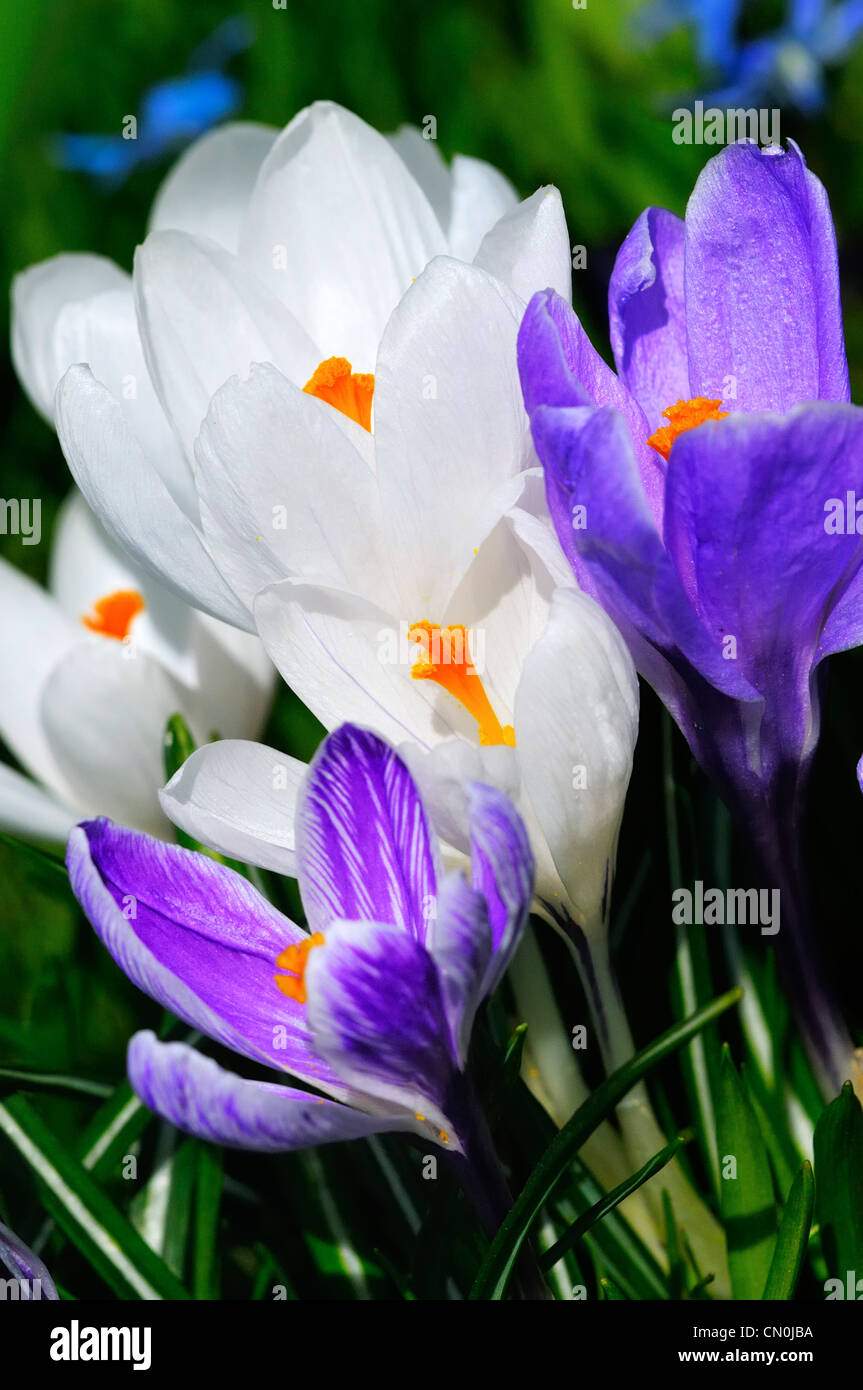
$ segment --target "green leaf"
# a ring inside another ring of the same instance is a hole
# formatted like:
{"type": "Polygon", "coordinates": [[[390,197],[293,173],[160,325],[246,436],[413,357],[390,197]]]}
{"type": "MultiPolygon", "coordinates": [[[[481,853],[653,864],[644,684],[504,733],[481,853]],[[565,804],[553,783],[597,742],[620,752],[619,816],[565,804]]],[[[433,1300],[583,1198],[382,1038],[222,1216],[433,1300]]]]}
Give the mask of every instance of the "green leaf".
{"type": "Polygon", "coordinates": [[[182,714],[178,712],[168,718],[163,738],[163,762],[166,780],[170,780],[184,763],[196,750],[197,745],[182,714]]]}
{"type": "Polygon", "coordinates": [[[774,1254],[762,1296],[765,1301],[792,1299],[807,1247],[812,1219],[815,1189],[812,1167],[805,1161],[793,1181],[783,1212],[774,1254]]]}
{"type": "Polygon", "coordinates": [[[105,1099],[112,1094],[113,1088],[109,1085],[84,1078],[70,1075],[0,1067],[0,1095],[15,1093],[19,1091],[51,1092],[63,1095],[76,1094],[105,1099]]]}
{"type": "Polygon", "coordinates": [[[18,1095],[0,1103],[0,1129],[30,1166],[40,1183],[46,1206],[70,1239],[121,1298],[141,1300],[188,1300],[189,1292],[145,1242],[78,1161],[67,1152],[24,1098],[18,1095]]]}
{"type": "Polygon", "coordinates": [[[687,1019],[680,1022],[642,1050],[605,1080],[556,1135],[535,1167],[495,1237],[477,1275],[469,1297],[474,1300],[502,1298],[521,1247],[532,1225],[574,1156],[593,1132],[612,1112],[623,1096],[648,1072],[663,1059],[683,1046],[702,1028],[740,1001],[741,991],[736,989],[719,997],[687,1019]]]}
{"type": "Polygon", "coordinates": [[[776,1244],[776,1203],[769,1159],[757,1118],[726,1045],[722,1053],[718,1084],[716,1125],[721,1178],[720,1202],[727,1243],[732,1287],[735,1299],[761,1299],[776,1244]]]}
{"type": "Polygon", "coordinates": [[[839,1096],[823,1111],[815,1129],[814,1150],[816,1185],[816,1207],[825,1258],[830,1276],[845,1281],[852,1270],[858,1278],[863,1277],[863,1111],[850,1082],[846,1082],[839,1096]]]}
{"type": "Polygon", "coordinates": [[[564,1235],[540,1257],[540,1269],[548,1271],[597,1222],[601,1220],[624,1200],[664,1167],[673,1157],[684,1141],[683,1137],[678,1137],[655,1155],[634,1174],[626,1179],[574,1221],[570,1225],[564,1235]]]}
{"type": "Polygon", "coordinates": [[[221,1149],[213,1145],[201,1142],[198,1146],[197,1181],[195,1200],[195,1223],[193,1253],[193,1296],[199,1300],[213,1300],[219,1298],[217,1252],[217,1242],[220,1206],[224,1176],[223,1154],[221,1149]]]}

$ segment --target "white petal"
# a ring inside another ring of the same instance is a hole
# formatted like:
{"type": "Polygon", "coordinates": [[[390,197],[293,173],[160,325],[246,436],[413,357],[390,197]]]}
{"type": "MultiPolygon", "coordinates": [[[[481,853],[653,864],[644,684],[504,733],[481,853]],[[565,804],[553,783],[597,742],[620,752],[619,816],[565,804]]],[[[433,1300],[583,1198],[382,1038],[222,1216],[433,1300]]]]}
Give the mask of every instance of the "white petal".
{"type": "Polygon", "coordinates": [[[258,637],[254,634],[239,630],[205,614],[191,613],[191,629],[198,716],[208,735],[213,732],[225,737],[253,737],[261,731],[270,705],[276,673],[258,637]]]}
{"type": "Polygon", "coordinates": [[[255,602],[255,618],[262,641],[286,682],[327,728],[332,729],[347,721],[367,726],[394,744],[410,738],[426,748],[452,734],[469,735],[476,725],[454,700],[436,710],[431,682],[412,680],[410,672],[417,649],[407,641],[408,621],[402,623],[361,597],[288,579],[263,590],[255,602]]]}
{"type": "Polygon", "coordinates": [[[412,743],[399,744],[398,751],[412,773],[436,832],[447,844],[468,855],[470,847],[467,783],[479,782],[495,786],[513,801],[517,802],[520,791],[520,773],[517,749],[501,745],[481,747],[464,739],[447,739],[428,751],[412,743]]]}
{"type": "Polygon", "coordinates": [[[148,231],[172,229],[208,237],[232,252],[237,252],[241,227],[260,168],[277,135],[277,129],[249,122],[227,124],[203,135],[189,147],[171,169],[158,190],[151,212],[148,231]]]}
{"type": "Polygon", "coordinates": [[[228,856],[296,878],[294,818],[298,791],[307,767],[299,761],[264,745],[240,740],[224,740],[199,748],[181,767],[160,794],[162,808],[173,823],[200,842],[228,856]]]}
{"type": "Polygon", "coordinates": [[[185,691],[153,660],[109,638],[93,636],[80,642],[58,662],[45,685],[41,703],[42,720],[51,749],[79,804],[90,814],[105,814],[124,823],[156,833],[165,833],[157,792],[162,781],[162,744],[165,726],[170,715],[180,710],[187,717],[197,738],[202,736],[195,723],[185,691]]]}
{"type": "Polygon", "coordinates": [[[468,156],[456,155],[452,163],[452,203],[448,237],[450,254],[459,260],[473,261],[484,236],[494,225],[518,203],[518,194],[510,182],[491,164],[468,156]]]}
{"type": "Polygon", "coordinates": [[[230,380],[214,397],[196,447],[203,528],[209,546],[228,582],[250,607],[258,589],[291,575],[356,592],[384,605],[390,602],[395,588],[387,570],[387,547],[375,477],[334,419],[335,412],[296,387],[271,366],[257,366],[246,381],[230,380]]]}
{"type": "Polygon", "coordinates": [[[0,829],[28,838],[64,842],[70,830],[79,818],[78,812],[68,808],[57,798],[30,779],[5,764],[0,763],[0,829]]]}
{"type": "Polygon", "coordinates": [[[251,627],[249,615],[216,569],[195,526],[176,505],[130,431],[115,400],[86,367],[76,366],[69,369],[57,391],[57,425],[59,438],[71,471],[89,504],[112,537],[139,564],[190,603],[241,627],[251,627]]]}
{"type": "Polygon", "coordinates": [[[70,786],[61,772],[45,734],[39,710],[42,691],[55,666],[80,638],[82,630],[65,616],[48,593],[6,561],[0,560],[0,734],[21,763],[52,791],[74,804],[70,786]]]}
{"type": "Polygon", "coordinates": [[[303,386],[320,360],[319,352],[285,308],[241,261],[213,242],[175,230],[152,233],[136,253],[134,283],[141,333],[149,369],[160,399],[188,458],[193,459],[193,446],[213,394],[232,375],[245,375],[253,362],[271,362],[288,377],[303,386]]]}
{"type": "Polygon", "coordinates": [[[191,471],[157,396],[146,365],[138,328],[131,278],[127,277],[125,287],[104,292],[85,301],[67,304],[59,313],[55,329],[55,351],[58,367],[57,382],[69,367],[78,363],[87,363],[97,380],[106,386],[119,405],[130,429],[173,498],[190,517],[194,518],[197,510],[191,471]]]}
{"type": "Polygon", "coordinates": [[[374,371],[375,355],[387,318],[408,286],[433,256],[446,250],[445,236],[423,191],[387,139],[351,113],[332,103],[318,102],[300,113],[279,137],[261,169],[241,241],[242,252],[319,345],[321,357],[344,356],[358,372],[374,371]]]}
{"type": "Polygon", "coordinates": [[[483,239],[474,262],[507,284],[525,305],[536,292],[550,287],[571,303],[571,256],[567,226],[559,191],[552,186],[541,189],[499,220],[483,239]]]}
{"type": "Polygon", "coordinates": [[[55,341],[56,321],[65,305],[85,301],[107,290],[120,289],[128,284],[128,276],[108,258],[86,254],[64,254],[34,265],[15,277],[12,284],[12,356],[16,371],[34,406],[51,422],[53,415],[53,401],[56,385],[69,363],[58,360],[55,341]]]}
{"type": "Polygon", "coordinates": [[[447,258],[437,258],[412,286],[390,319],[378,356],[375,395],[375,445],[383,512],[392,528],[392,545],[402,602],[429,605],[429,613],[410,612],[409,622],[426,615],[436,619],[470,565],[478,547],[515,498],[510,484],[534,457],[515,358],[520,305],[505,287],[482,271],[447,258]]]}
{"type": "Polygon", "coordinates": [[[618,835],[638,727],[638,684],[630,655],[618,631],[596,603],[576,589],[556,591],[547,630],[529,656],[516,697],[515,726],[523,784],[581,925],[590,933],[602,930],[607,909],[618,835]]]}
{"type": "Polygon", "coordinates": [[[405,125],[388,137],[391,143],[425,194],[444,232],[450,225],[452,197],[452,175],[438,148],[436,139],[426,138],[417,127],[405,125]]]}

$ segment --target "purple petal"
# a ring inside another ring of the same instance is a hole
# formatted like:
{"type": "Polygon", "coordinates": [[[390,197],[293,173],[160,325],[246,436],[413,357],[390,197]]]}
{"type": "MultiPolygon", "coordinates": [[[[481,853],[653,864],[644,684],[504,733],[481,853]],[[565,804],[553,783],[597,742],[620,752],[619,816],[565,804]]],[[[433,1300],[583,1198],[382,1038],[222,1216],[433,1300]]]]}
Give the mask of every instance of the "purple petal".
{"type": "Polygon", "coordinates": [[[482,783],[473,783],[468,787],[472,881],[486,899],[491,933],[492,954],[483,984],[483,995],[489,995],[500,980],[517,948],[528,919],[533,890],[535,869],[534,860],[524,823],[510,800],[496,789],[482,783]]]}
{"type": "Polygon", "coordinates": [[[622,414],[628,425],[634,453],[653,514],[657,520],[661,520],[664,474],[659,455],[645,443],[653,431],[640,405],[594,349],[572,308],[553,291],[547,290],[534,296],[528,305],[519,331],[518,358],[521,383],[526,408],[531,418],[539,407],[574,407],[585,406],[610,407],[622,414]]]}
{"type": "Polygon", "coordinates": [[[652,431],[663,425],[662,412],[679,399],[690,398],[684,302],[684,222],[661,208],[648,208],[639,218],[619,250],[609,285],[609,313],[611,342],[619,375],[642,408],[652,431]]]}
{"type": "Polygon", "coordinates": [[[731,662],[768,701],[761,741],[778,745],[788,757],[803,758],[816,734],[811,720],[810,675],[826,616],[863,564],[863,539],[855,535],[832,535],[825,532],[825,502],[857,487],[863,492],[863,411],[851,406],[819,403],[795,409],[788,417],[736,415],[686,433],[676,441],[669,463],[666,505],[666,543],[681,565],[691,565],[699,614],[717,643],[735,638],[731,662]]]}
{"type": "Polygon", "coordinates": [[[59,1301],[60,1296],[45,1264],[7,1227],[0,1222],[0,1266],[4,1267],[14,1279],[19,1281],[18,1296],[20,1300],[33,1301],[40,1299],[59,1301]],[[33,1287],[38,1280],[38,1288],[33,1287]]]}
{"type": "Polygon", "coordinates": [[[434,900],[437,879],[433,843],[419,793],[408,769],[393,749],[375,734],[351,725],[344,725],[325,740],[312,763],[298,803],[296,838],[301,893],[310,931],[326,931],[333,919],[389,922],[422,941],[425,937],[428,908],[434,900]]]}
{"type": "Polygon", "coordinates": [[[244,878],[203,854],[191,852],[100,819],[74,828],[68,841],[67,864],[74,893],[102,941],[121,968],[138,987],[193,1026],[244,1055],[294,1073],[337,1094],[345,1093],[337,1078],[313,1051],[304,1007],[284,995],[275,984],[276,958],[288,945],[303,942],[307,935],[269,904],[244,878]]]}
{"type": "Polygon", "coordinates": [[[454,1052],[462,1069],[466,1064],[471,1031],[476,1013],[485,991],[484,984],[492,958],[493,944],[487,904],[482,892],[470,886],[460,872],[454,870],[443,879],[429,933],[429,948],[441,977],[442,993],[454,1052]]]}
{"type": "Polygon", "coordinates": [[[316,1049],[357,1093],[364,1093],[378,1103],[396,1106],[411,1116],[421,1115],[447,1129],[445,1106],[456,1075],[457,1060],[452,1049],[439,972],[429,951],[409,934],[390,925],[369,922],[337,923],[328,930],[324,944],[311,952],[306,975],[309,1020],[316,1049]]]}
{"type": "Polygon", "coordinates": [[[691,395],[722,398],[734,408],[749,411],[769,409],[784,411],[806,400],[849,401],[849,389],[842,323],[835,235],[826,192],[808,169],[799,150],[762,149],[752,144],[733,144],[709,161],[699,178],[687,208],[685,289],[691,395]],[[728,391],[728,377],[736,379],[736,397],[728,391]]]}
{"type": "Polygon", "coordinates": [[[402,1127],[397,1119],[365,1114],[351,1107],[292,1088],[241,1078],[219,1067],[216,1062],[181,1043],[162,1044],[151,1031],[137,1033],[130,1041],[127,1060],[129,1080],[135,1092],[150,1109],[183,1131],[212,1143],[262,1152],[283,1152],[340,1140],[345,1140],[402,1127]]]}
{"type": "Polygon", "coordinates": [[[621,417],[612,411],[554,410],[543,409],[536,411],[532,421],[535,445],[546,470],[552,515],[562,544],[578,547],[582,564],[590,575],[592,590],[629,640],[632,631],[668,659],[652,664],[644,648],[632,653],[647,677],[677,711],[681,694],[673,695],[668,683],[674,680],[668,661],[679,667],[681,654],[719,690],[736,698],[756,700],[758,695],[733,662],[725,661],[712,633],[704,627],[657,530],[640,483],[627,431],[621,417]],[[586,507],[587,528],[574,532],[568,523],[575,501],[586,507]]]}

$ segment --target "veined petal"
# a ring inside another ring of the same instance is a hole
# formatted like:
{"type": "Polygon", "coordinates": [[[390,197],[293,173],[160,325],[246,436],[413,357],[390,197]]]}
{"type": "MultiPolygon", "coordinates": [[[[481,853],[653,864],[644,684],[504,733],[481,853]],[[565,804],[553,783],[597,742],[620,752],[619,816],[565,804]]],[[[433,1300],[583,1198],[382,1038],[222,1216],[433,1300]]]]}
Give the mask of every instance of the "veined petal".
{"type": "Polygon", "coordinates": [[[375,477],[336,419],[337,412],[300,389],[269,365],[254,366],[247,381],[231,378],[214,396],[195,449],[203,528],[211,550],[235,591],[251,606],[256,592],[267,584],[292,575],[352,590],[385,605],[393,601],[394,587],[387,573],[384,529],[375,477]]]}
{"type": "Polygon", "coordinates": [[[455,869],[442,880],[430,927],[428,946],[440,974],[444,1005],[449,1023],[453,1048],[459,1065],[463,1070],[466,1066],[472,1026],[484,993],[483,986],[491,962],[493,945],[487,905],[481,892],[471,886],[459,871],[455,869]]]}
{"type": "Polygon", "coordinates": [[[57,392],[57,430],[69,467],[90,506],[117,543],[152,575],[193,605],[238,626],[251,628],[250,616],[217,570],[195,526],[176,505],[126,424],[118,404],[85,366],[70,367],[57,392]]]}
{"type": "Polygon", "coordinates": [[[355,372],[373,371],[377,347],[388,317],[409,285],[432,257],[446,250],[445,236],[423,192],[387,139],[354,115],[331,102],[318,102],[298,114],[280,135],[261,168],[241,239],[241,252],[321,348],[320,358],[339,354],[352,362],[355,372]]]}
{"type": "Polygon", "coordinates": [[[688,400],[696,393],[690,391],[684,301],[684,222],[662,208],[649,208],[640,216],[620,248],[609,284],[609,313],[611,342],[619,375],[642,408],[652,430],[661,427],[663,411],[679,399],[688,400]]]}
{"type": "Polygon", "coordinates": [[[288,579],[263,589],[255,601],[255,620],[264,645],[288,685],[326,727],[332,729],[345,721],[373,727],[388,741],[396,743],[408,738],[427,748],[443,737],[477,728],[468,715],[454,700],[438,709],[431,681],[413,681],[410,674],[416,650],[406,640],[414,615],[401,621],[363,598],[331,588],[288,579]]]}
{"type": "Polygon", "coordinates": [[[308,768],[303,763],[262,744],[226,738],[199,748],[184,763],[160,793],[161,807],[173,823],[197,840],[224,855],[296,878],[295,831],[296,804],[301,781],[308,768]]]}
{"type": "Polygon", "coordinates": [[[64,842],[80,814],[80,809],[73,811],[52,794],[35,782],[4,763],[0,763],[0,828],[23,837],[64,842]]]}
{"type": "Polygon", "coordinates": [[[448,233],[449,253],[455,258],[469,263],[473,261],[486,234],[519,203],[518,193],[508,179],[493,165],[469,156],[457,154],[452,161],[451,172],[452,184],[448,233]]]}
{"type": "Polygon", "coordinates": [[[225,124],[201,136],[179,158],[161,184],[151,210],[148,232],[171,229],[209,238],[235,254],[238,249],[240,230],[259,171],[277,136],[277,129],[252,122],[238,122],[225,124]]]}
{"type": "Polygon", "coordinates": [[[534,297],[528,306],[518,334],[518,360],[525,405],[530,417],[539,406],[578,407],[590,404],[615,410],[625,418],[643,487],[657,525],[661,525],[664,487],[664,475],[657,453],[646,444],[651,430],[641,406],[624,384],[608,367],[593,347],[578,319],[567,303],[551,290],[534,297]]]}
{"type": "Polygon", "coordinates": [[[245,375],[253,362],[271,362],[287,376],[301,384],[309,379],[321,354],[288,310],[270,293],[250,268],[212,241],[177,231],[153,232],[136,252],[134,278],[136,301],[145,356],[159,397],[188,459],[194,458],[194,444],[214,392],[232,375],[245,375]]]}
{"type": "Polygon", "coordinates": [[[106,291],[128,287],[129,277],[115,263],[104,257],[86,254],[72,253],[56,256],[31,267],[15,277],[12,284],[12,356],[16,371],[33,405],[49,422],[53,420],[54,394],[58,382],[70,364],[58,356],[55,332],[58,318],[65,305],[85,302],[106,291]]]}
{"type": "Polygon", "coordinates": [[[546,632],[527,658],[516,702],[516,738],[524,786],[580,925],[589,931],[600,931],[605,922],[618,836],[638,728],[638,685],[633,663],[622,637],[599,605],[576,589],[556,591],[546,632]]]}
{"type": "Polygon", "coordinates": [[[302,943],[308,935],[270,905],[244,878],[201,853],[193,853],[101,820],[83,823],[70,834],[66,858],[73,891],[101,940],[132,983],[191,1025],[251,1059],[289,1072],[331,1094],[346,1095],[346,1088],[315,1052],[310,1037],[304,1007],[280,991],[274,982],[277,958],[289,945],[302,943]]]}
{"type": "Polygon", "coordinates": [[[55,665],[42,690],[39,712],[50,750],[76,805],[89,815],[101,811],[155,833],[165,830],[156,792],[162,778],[161,750],[166,720],[179,709],[189,714],[189,694],[152,658],[111,639],[85,635],[55,665]]]}
{"type": "Polygon", "coordinates": [[[240,1078],[183,1043],[161,1043],[151,1031],[135,1033],[129,1044],[127,1063],[129,1079],[137,1095],[150,1109],[181,1130],[212,1143],[260,1152],[284,1152],[403,1127],[401,1120],[365,1114],[346,1105],[293,1088],[240,1078]]]}
{"type": "Polygon", "coordinates": [[[565,216],[559,190],[551,186],[538,189],[532,196],[504,215],[485,235],[473,262],[503,282],[526,304],[533,294],[550,287],[567,301],[571,302],[571,253],[565,216]]]}
{"type": "Polygon", "coordinates": [[[8,562],[0,558],[0,684],[4,693],[0,706],[0,734],[20,762],[49,788],[71,804],[75,804],[74,794],[59,766],[42,724],[40,706],[43,689],[57,663],[80,640],[81,630],[68,619],[48,593],[8,562]]]}
{"type": "Polygon", "coordinates": [[[315,1047],[352,1090],[370,1098],[373,1103],[397,1107],[414,1120],[420,1133],[430,1125],[439,1142],[457,1150],[460,1146],[444,1110],[456,1073],[439,972],[429,951],[408,933],[388,925],[365,921],[330,925],[323,944],[310,953],[306,974],[309,1022],[315,1047]]]}
{"type": "Polygon", "coordinates": [[[734,379],[734,409],[786,411],[799,402],[811,400],[849,401],[849,387],[842,324],[835,236],[827,196],[820,182],[809,172],[799,149],[732,144],[708,162],[697,181],[686,212],[686,310],[691,396],[728,398],[728,378],[734,379]]]}
{"type": "Polygon", "coordinates": [[[313,759],[299,798],[297,814],[298,878],[309,930],[326,932],[332,920],[370,920],[393,925],[424,942],[436,891],[437,877],[434,846],[419,793],[407,768],[394,750],[372,732],[345,724],[326,739],[313,759]]]}
{"type": "Polygon", "coordinates": [[[769,702],[769,724],[760,737],[796,761],[807,755],[817,735],[810,702],[810,677],[825,620],[863,565],[863,540],[856,534],[828,534],[824,523],[829,498],[845,499],[847,493],[863,493],[863,408],[819,402],[796,408],[785,417],[736,415],[679,437],[669,461],[666,542],[682,572],[689,577],[702,621],[717,645],[733,640],[733,664],[769,702]]]}
{"type": "Polygon", "coordinates": [[[59,1295],[55,1285],[44,1263],[6,1226],[0,1223],[0,1262],[14,1279],[22,1281],[19,1288],[19,1299],[24,1300],[34,1299],[33,1285],[38,1281],[38,1298],[59,1301],[59,1295]]]}
{"type": "Polygon", "coordinates": [[[508,967],[527,924],[534,884],[535,863],[524,824],[511,802],[495,788],[475,782],[468,790],[472,883],[483,895],[487,904],[491,935],[492,954],[482,985],[483,997],[491,993],[508,967]]]}
{"type": "Polygon", "coordinates": [[[391,545],[402,603],[426,603],[430,613],[440,613],[493,525],[512,504],[514,481],[532,458],[528,423],[520,396],[515,352],[520,306],[512,293],[482,270],[440,257],[416,280],[391,317],[381,343],[376,373],[375,442],[382,511],[392,529],[391,545]]]}

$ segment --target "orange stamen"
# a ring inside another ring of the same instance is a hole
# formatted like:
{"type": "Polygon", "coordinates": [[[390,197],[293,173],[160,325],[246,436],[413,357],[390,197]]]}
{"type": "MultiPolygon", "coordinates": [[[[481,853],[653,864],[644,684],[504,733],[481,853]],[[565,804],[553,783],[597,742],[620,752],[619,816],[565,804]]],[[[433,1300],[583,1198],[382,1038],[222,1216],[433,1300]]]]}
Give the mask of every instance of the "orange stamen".
{"type": "Polygon", "coordinates": [[[346,358],[332,357],[321,362],[303,389],[307,393],[325,401],[367,430],[371,431],[371,414],[375,379],[373,374],[358,374],[351,371],[351,363],[346,358]]]}
{"type": "Polygon", "coordinates": [[[727,417],[729,412],[720,411],[721,400],[715,400],[699,397],[687,401],[681,400],[663,412],[663,418],[668,419],[669,425],[660,428],[648,438],[647,443],[665,458],[669,458],[672,445],[679,435],[692,429],[708,420],[718,420],[727,417]]]}
{"type": "Polygon", "coordinates": [[[280,969],[292,972],[287,975],[274,975],[274,981],[283,994],[301,1004],[306,1004],[307,998],[305,983],[305,973],[309,955],[312,949],[324,944],[324,933],[316,932],[301,942],[289,946],[276,958],[276,964],[280,969]]]}
{"type": "Polygon", "coordinates": [[[95,601],[91,614],[83,615],[81,621],[91,631],[122,641],[129,636],[132,621],[146,607],[143,598],[136,590],[122,590],[107,595],[95,601]]]}
{"type": "Polygon", "coordinates": [[[468,640],[469,629],[461,624],[444,627],[424,620],[411,625],[407,639],[422,646],[424,655],[411,667],[411,678],[432,680],[454,697],[477,722],[481,746],[500,745],[515,746],[514,728],[510,725],[502,726],[494,712],[479,675],[474,668],[468,640]]]}

